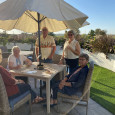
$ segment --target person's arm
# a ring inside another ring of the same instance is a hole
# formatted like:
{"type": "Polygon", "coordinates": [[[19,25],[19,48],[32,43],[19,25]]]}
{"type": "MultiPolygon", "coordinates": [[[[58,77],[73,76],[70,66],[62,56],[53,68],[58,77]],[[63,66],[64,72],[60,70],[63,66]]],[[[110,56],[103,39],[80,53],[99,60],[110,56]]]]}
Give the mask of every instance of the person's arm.
{"type": "Polygon", "coordinates": [[[38,57],[39,53],[38,40],[38,38],[35,43],[35,53],[37,61],[39,61],[38,57]]]}
{"type": "Polygon", "coordinates": [[[35,47],[35,51],[36,59],[38,57],[39,51],[39,49],[36,45],[35,47]]]}
{"type": "Polygon", "coordinates": [[[15,63],[12,62],[10,62],[8,63],[9,69],[13,70],[11,69],[17,69],[21,68],[21,65],[18,65],[14,67],[13,64],[15,63]]]}
{"type": "Polygon", "coordinates": [[[9,72],[9,76],[11,76],[11,80],[12,78],[15,82],[15,84],[24,83],[26,83],[22,80],[18,79],[18,80],[13,77],[17,76],[21,76],[19,74],[11,72],[9,72]]]}
{"type": "Polygon", "coordinates": [[[51,55],[47,58],[52,59],[53,56],[56,50],[56,46],[52,46],[53,49],[52,50],[51,55]]]}
{"type": "Polygon", "coordinates": [[[64,58],[64,50],[63,53],[60,59],[59,64],[63,64],[64,58]]]}
{"type": "Polygon", "coordinates": [[[81,51],[81,49],[78,41],[76,44],[76,46],[75,50],[71,47],[68,45],[67,48],[71,50],[74,54],[79,56],[81,51]]]}
{"type": "Polygon", "coordinates": [[[65,82],[64,86],[66,86],[71,87],[71,85],[72,87],[71,82],[65,82]]]}
{"type": "Polygon", "coordinates": [[[47,58],[52,59],[54,54],[56,50],[56,45],[53,37],[51,37],[50,41],[51,39],[51,43],[52,51],[49,57],[47,58]]]}
{"type": "Polygon", "coordinates": [[[10,76],[12,75],[4,68],[0,66],[0,73],[4,82],[5,85],[14,85],[16,81],[16,79],[10,76]]]}
{"type": "Polygon", "coordinates": [[[20,80],[16,80],[15,84],[26,83],[24,81],[19,79],[20,80]]]}
{"type": "Polygon", "coordinates": [[[65,76],[63,80],[62,79],[59,85],[59,89],[62,89],[64,87],[65,83],[65,82],[69,79],[65,76]]]}
{"type": "Polygon", "coordinates": [[[32,61],[27,58],[25,61],[27,65],[32,65],[32,61]]]}

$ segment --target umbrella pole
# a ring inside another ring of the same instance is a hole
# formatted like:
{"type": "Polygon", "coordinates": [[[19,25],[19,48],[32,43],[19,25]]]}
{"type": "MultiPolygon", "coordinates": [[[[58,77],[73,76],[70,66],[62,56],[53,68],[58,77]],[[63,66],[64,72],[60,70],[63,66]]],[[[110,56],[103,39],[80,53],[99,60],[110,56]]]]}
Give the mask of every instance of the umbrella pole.
{"type": "MultiPolygon", "coordinates": [[[[42,57],[41,53],[40,40],[40,22],[41,24],[40,19],[40,15],[41,14],[37,13],[38,17],[38,34],[39,46],[39,64],[37,66],[38,71],[39,70],[43,70],[44,69],[42,64],[41,63],[41,55],[42,57]]],[[[42,80],[40,80],[40,95],[42,98],[42,80]]]]}
{"type": "Polygon", "coordinates": [[[37,69],[42,70],[44,69],[42,64],[41,63],[41,55],[42,57],[41,53],[40,40],[40,23],[41,23],[40,19],[40,15],[41,14],[37,13],[38,17],[38,34],[39,46],[39,56],[38,54],[39,58],[39,63],[37,67],[37,69]]]}

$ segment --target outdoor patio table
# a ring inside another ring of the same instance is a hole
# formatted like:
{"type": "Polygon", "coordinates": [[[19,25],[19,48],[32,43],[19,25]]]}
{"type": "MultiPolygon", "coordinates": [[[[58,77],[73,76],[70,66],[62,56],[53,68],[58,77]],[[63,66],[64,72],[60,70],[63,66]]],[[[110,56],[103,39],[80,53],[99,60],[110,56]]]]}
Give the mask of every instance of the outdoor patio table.
{"type": "Polygon", "coordinates": [[[46,81],[46,92],[47,106],[47,113],[50,113],[50,80],[58,73],[64,71],[64,70],[66,67],[65,65],[61,65],[53,64],[43,63],[44,67],[44,70],[37,70],[36,68],[39,63],[40,62],[33,62],[31,66],[29,67],[25,66],[27,65],[22,66],[22,68],[18,70],[10,70],[10,72],[15,73],[17,75],[21,76],[21,75],[23,76],[30,77],[38,79],[45,81],[46,81]]]}

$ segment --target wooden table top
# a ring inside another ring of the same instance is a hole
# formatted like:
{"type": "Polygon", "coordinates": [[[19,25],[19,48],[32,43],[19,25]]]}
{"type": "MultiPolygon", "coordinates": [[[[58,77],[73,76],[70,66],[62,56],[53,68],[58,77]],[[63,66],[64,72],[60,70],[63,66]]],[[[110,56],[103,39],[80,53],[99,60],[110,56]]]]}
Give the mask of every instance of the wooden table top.
{"type": "Polygon", "coordinates": [[[16,75],[23,76],[31,77],[43,80],[50,79],[51,79],[58,73],[64,70],[66,66],[64,65],[53,64],[43,63],[44,69],[42,70],[38,70],[36,69],[38,64],[40,63],[38,62],[33,62],[31,66],[27,67],[26,65],[23,65],[21,69],[17,70],[10,70],[11,73],[15,73],[16,75]]]}

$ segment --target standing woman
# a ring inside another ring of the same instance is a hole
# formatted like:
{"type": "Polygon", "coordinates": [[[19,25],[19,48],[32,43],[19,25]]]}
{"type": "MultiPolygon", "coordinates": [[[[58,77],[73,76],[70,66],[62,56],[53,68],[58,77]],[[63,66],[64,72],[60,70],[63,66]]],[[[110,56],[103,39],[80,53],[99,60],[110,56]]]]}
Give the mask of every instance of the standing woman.
{"type": "Polygon", "coordinates": [[[71,73],[73,69],[77,66],[78,66],[78,57],[80,54],[81,49],[78,41],[75,40],[75,35],[73,30],[69,30],[71,31],[68,31],[68,36],[69,40],[66,41],[64,45],[62,57],[61,58],[59,64],[62,64],[64,59],[65,59],[67,67],[68,67],[69,71],[69,73],[71,73]]]}

